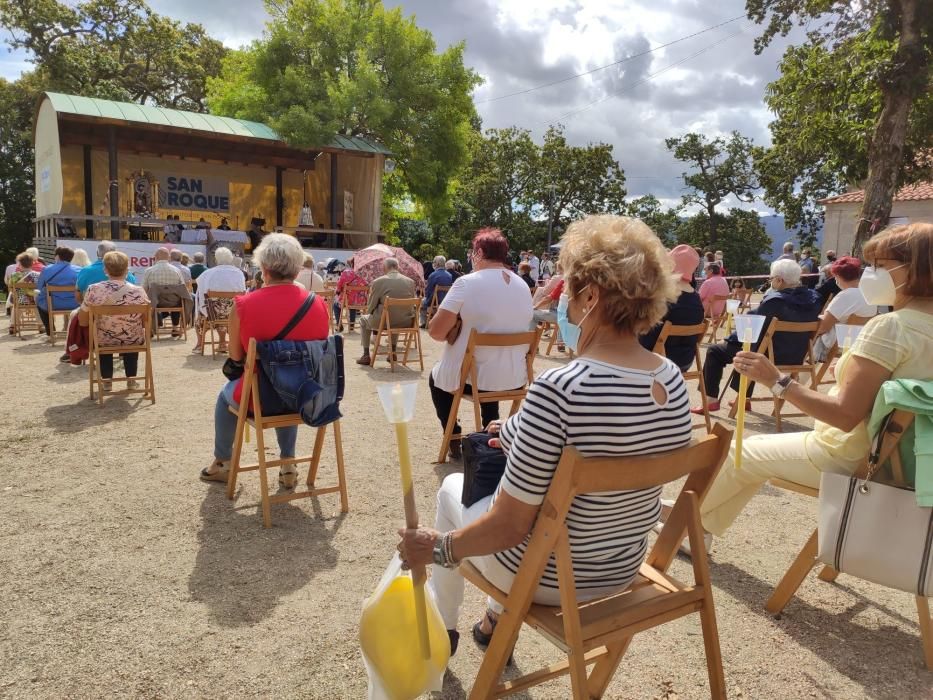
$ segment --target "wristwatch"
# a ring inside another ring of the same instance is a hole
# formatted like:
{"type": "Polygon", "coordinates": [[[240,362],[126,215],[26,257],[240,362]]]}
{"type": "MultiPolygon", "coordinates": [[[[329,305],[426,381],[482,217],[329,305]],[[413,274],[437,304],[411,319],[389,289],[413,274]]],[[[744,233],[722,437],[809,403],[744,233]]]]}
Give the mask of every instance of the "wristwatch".
{"type": "Polygon", "coordinates": [[[447,569],[455,569],[459,564],[453,557],[451,548],[452,532],[446,532],[436,542],[433,549],[433,563],[447,569]]]}
{"type": "Polygon", "coordinates": [[[772,394],[777,398],[781,398],[787,390],[790,384],[793,380],[792,376],[788,374],[780,377],[777,381],[770,389],[772,394]]]}

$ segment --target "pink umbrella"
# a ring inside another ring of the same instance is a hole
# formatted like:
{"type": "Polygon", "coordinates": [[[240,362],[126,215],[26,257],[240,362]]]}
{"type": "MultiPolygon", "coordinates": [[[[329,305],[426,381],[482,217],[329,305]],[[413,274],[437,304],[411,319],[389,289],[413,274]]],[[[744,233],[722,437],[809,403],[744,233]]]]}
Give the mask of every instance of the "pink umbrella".
{"type": "Polygon", "coordinates": [[[354,252],[354,268],[357,274],[369,284],[374,280],[384,274],[383,260],[389,256],[398,259],[400,272],[414,281],[417,289],[423,289],[425,285],[422,265],[401,248],[378,243],[354,252]]]}

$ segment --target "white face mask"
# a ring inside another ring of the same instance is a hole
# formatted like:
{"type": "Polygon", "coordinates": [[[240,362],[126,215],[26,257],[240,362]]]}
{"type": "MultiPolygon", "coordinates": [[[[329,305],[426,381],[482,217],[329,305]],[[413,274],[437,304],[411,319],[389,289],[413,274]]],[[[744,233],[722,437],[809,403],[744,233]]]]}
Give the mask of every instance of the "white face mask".
{"type": "Polygon", "coordinates": [[[907,266],[903,264],[889,270],[870,266],[865,269],[859,282],[859,288],[867,304],[871,306],[892,306],[896,298],[896,291],[905,284],[896,286],[890,272],[907,266]]]}

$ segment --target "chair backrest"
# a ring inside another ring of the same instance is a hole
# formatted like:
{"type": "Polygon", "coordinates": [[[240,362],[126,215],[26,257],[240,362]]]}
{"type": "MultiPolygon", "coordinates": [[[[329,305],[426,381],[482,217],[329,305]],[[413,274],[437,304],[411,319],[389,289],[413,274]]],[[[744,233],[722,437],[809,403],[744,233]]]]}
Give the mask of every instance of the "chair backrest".
{"type": "Polygon", "coordinates": [[[31,306],[35,306],[35,297],[26,293],[36,289],[35,284],[31,282],[12,282],[9,286],[9,292],[12,296],[14,306],[16,305],[31,306]]]}
{"type": "Polygon", "coordinates": [[[825,312],[835,295],[833,294],[829,294],[824,302],[820,312],[820,314],[826,313],[825,312]]]}
{"type": "MultiPolygon", "coordinates": [[[[917,414],[904,410],[895,410],[882,425],[883,432],[878,450],[877,464],[883,466],[889,462],[891,469],[892,484],[898,486],[911,487],[905,475],[901,457],[901,441],[915,420],[917,414]]],[[[858,477],[863,478],[867,476],[869,470],[873,465],[873,456],[870,456],[868,462],[856,472],[858,477]]]]}
{"type": "Polygon", "coordinates": [[[231,313],[234,307],[234,299],[244,294],[246,292],[215,291],[209,291],[205,292],[205,309],[208,319],[212,322],[220,322],[228,320],[231,313]]]}
{"type": "Polygon", "coordinates": [[[353,308],[364,308],[368,299],[369,291],[369,287],[361,285],[345,285],[342,292],[342,305],[353,308]],[[351,303],[349,300],[360,294],[364,296],[364,301],[357,303],[351,303]]]}
{"type": "Polygon", "coordinates": [[[573,446],[565,446],[555,471],[522,559],[518,576],[538,581],[559,539],[568,537],[566,518],[575,497],[592,493],[642,489],[663,485],[687,477],[675,505],[646,561],[651,566],[665,572],[674,559],[685,532],[692,521],[698,523],[698,513],[690,513],[692,504],[704,498],[728,453],[731,441],[731,431],[718,423],[711,433],[683,448],[655,454],[614,458],[586,458],[573,446]],[[689,494],[695,494],[695,502],[689,494]]]}
{"type": "Polygon", "coordinates": [[[807,334],[807,339],[806,351],[800,361],[809,360],[809,364],[813,365],[813,345],[819,326],[819,321],[807,322],[796,322],[782,321],[773,317],[765,332],[765,336],[759,346],[759,352],[767,356],[775,362],[775,337],[776,333],[789,334],[807,334]]]}
{"type": "Polygon", "coordinates": [[[382,314],[380,320],[380,327],[387,330],[418,329],[418,314],[421,302],[419,298],[415,297],[411,298],[394,298],[386,296],[383,300],[382,314]],[[398,325],[393,327],[391,319],[393,310],[396,310],[396,316],[399,316],[398,310],[407,310],[411,320],[411,324],[407,326],[398,325]]]}
{"type": "Polygon", "coordinates": [[[432,307],[436,307],[440,304],[439,297],[440,294],[445,294],[451,290],[451,286],[436,285],[433,291],[432,299],[430,303],[432,307]]]}
{"type": "Polygon", "coordinates": [[[526,386],[530,385],[534,378],[533,364],[542,330],[538,328],[532,331],[504,334],[479,333],[472,328],[461,369],[461,388],[468,380],[476,393],[481,390],[478,385],[478,368],[475,359],[475,350],[484,347],[514,347],[523,346],[528,347],[525,354],[526,372],[526,386]]]}
{"type": "Polygon", "coordinates": [[[709,326],[709,321],[705,320],[700,324],[688,326],[678,325],[674,325],[668,319],[665,323],[657,339],[653,352],[666,357],[665,346],[666,340],[671,337],[686,337],[695,336],[695,345],[698,345],[702,338],[706,333],[709,326]]]}
{"type": "Polygon", "coordinates": [[[148,347],[152,326],[152,307],[148,304],[138,304],[134,305],[92,305],[87,307],[89,315],[89,341],[91,350],[109,349],[113,348],[124,351],[128,348],[148,347]],[[139,345],[122,346],[124,345],[103,346],[98,343],[98,323],[101,318],[110,316],[131,317],[137,322],[142,331],[143,343],[139,345]]]}
{"type": "Polygon", "coordinates": [[[53,299],[52,295],[55,293],[66,293],[70,292],[73,296],[77,291],[77,287],[73,285],[46,285],[46,291],[47,307],[50,313],[51,312],[55,311],[53,303],[53,299]]]}

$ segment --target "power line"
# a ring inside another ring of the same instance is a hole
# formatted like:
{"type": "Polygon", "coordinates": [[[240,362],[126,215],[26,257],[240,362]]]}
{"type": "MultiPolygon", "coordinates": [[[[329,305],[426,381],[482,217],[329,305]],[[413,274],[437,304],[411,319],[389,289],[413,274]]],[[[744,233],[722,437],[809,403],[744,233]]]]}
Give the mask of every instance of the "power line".
{"type": "Polygon", "coordinates": [[[482,100],[475,101],[475,104],[483,104],[503,100],[508,98],[525,94],[573,80],[577,78],[586,76],[607,68],[613,67],[652,53],[703,34],[736,21],[745,17],[743,14],[691,34],[634,55],[628,56],[623,59],[572,76],[511,93],[482,100]]]}
{"type": "Polygon", "coordinates": [[[555,121],[560,122],[569,117],[574,116],[586,110],[611,98],[626,94],[635,88],[664,73],[686,62],[743,33],[744,28],[736,32],[720,39],[692,54],[671,64],[656,72],[648,75],[632,84],[625,87],[617,91],[609,93],[603,97],[582,107],[569,112],[561,116],[556,120],[549,121],[547,124],[553,124],[555,121]]]}

